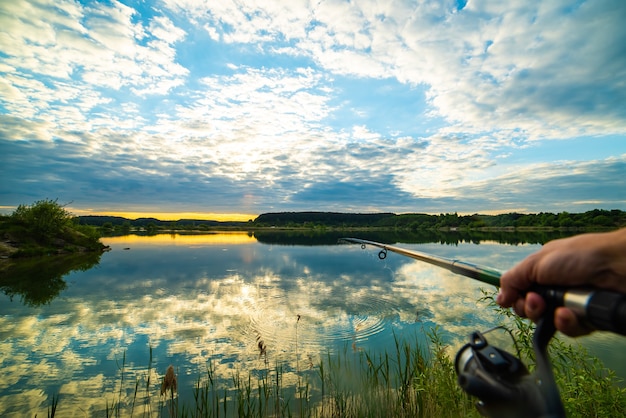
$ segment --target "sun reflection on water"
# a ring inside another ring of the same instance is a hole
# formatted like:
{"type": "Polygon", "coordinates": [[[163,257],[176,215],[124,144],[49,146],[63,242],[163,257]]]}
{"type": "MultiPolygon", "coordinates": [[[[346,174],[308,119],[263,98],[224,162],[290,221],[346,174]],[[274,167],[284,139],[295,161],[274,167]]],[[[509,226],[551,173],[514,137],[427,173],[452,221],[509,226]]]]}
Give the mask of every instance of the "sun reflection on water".
{"type": "Polygon", "coordinates": [[[224,232],[193,234],[182,234],[178,233],[168,234],[142,235],[127,235],[115,237],[106,237],[102,239],[103,243],[111,246],[129,244],[145,246],[176,245],[186,246],[209,245],[229,245],[248,244],[258,242],[253,234],[243,231],[228,231],[224,232]]]}

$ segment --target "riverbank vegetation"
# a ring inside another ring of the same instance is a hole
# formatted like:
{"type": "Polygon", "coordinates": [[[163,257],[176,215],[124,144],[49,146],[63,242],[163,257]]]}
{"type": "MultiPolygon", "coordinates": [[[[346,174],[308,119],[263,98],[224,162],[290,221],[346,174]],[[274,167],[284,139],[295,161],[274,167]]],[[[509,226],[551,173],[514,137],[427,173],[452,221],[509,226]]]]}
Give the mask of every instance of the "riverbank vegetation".
{"type": "Polygon", "coordinates": [[[364,227],[395,228],[415,230],[422,229],[470,229],[493,228],[575,228],[598,227],[611,228],[626,226],[626,212],[619,210],[605,210],[596,209],[583,213],[576,213],[562,212],[557,214],[545,212],[534,214],[511,213],[495,215],[459,215],[455,213],[449,213],[436,215],[416,213],[398,214],[388,213],[366,214],[353,214],[322,212],[291,212],[262,214],[252,222],[257,226],[309,226],[321,225],[331,227],[364,227]]]}
{"type": "MultiPolygon", "coordinates": [[[[339,353],[322,355],[318,363],[299,362],[296,351],[292,362],[281,362],[272,358],[271,347],[259,348],[259,368],[245,371],[235,366],[230,376],[217,375],[215,360],[209,360],[204,373],[198,376],[192,394],[177,393],[169,383],[164,369],[161,376],[156,374],[151,350],[143,376],[138,370],[131,379],[126,368],[126,356],[118,360],[120,377],[114,393],[102,394],[106,416],[221,417],[469,417],[481,417],[474,405],[477,399],[469,397],[459,387],[453,361],[454,355],[438,328],[423,330],[429,343],[422,343],[418,337],[395,335],[395,350],[379,353],[355,351],[347,347],[339,353]]],[[[570,345],[555,337],[550,346],[553,368],[567,416],[572,417],[607,416],[622,416],[626,408],[626,390],[616,376],[579,345],[570,345]]],[[[491,293],[485,293],[482,301],[498,311],[503,325],[510,330],[517,343],[519,355],[532,373],[535,368],[532,345],[534,325],[496,306],[491,293]]],[[[64,412],[63,397],[53,395],[48,411],[64,412]]]]}
{"type": "Polygon", "coordinates": [[[582,213],[572,213],[566,212],[554,213],[544,212],[533,214],[510,213],[495,215],[461,215],[450,213],[436,215],[419,213],[396,214],[390,213],[291,212],[266,213],[246,222],[223,222],[208,220],[181,219],[176,221],[163,221],[152,218],[127,219],[122,217],[104,216],[80,216],[75,220],[80,223],[99,227],[104,234],[119,233],[127,233],[140,230],[150,233],[177,230],[201,231],[220,230],[298,229],[311,230],[328,230],[365,229],[418,231],[439,230],[475,230],[550,230],[559,229],[563,230],[610,229],[626,226],[626,212],[619,210],[607,210],[595,209],[582,213]]]}
{"type": "Polygon", "coordinates": [[[20,205],[10,216],[0,216],[0,254],[3,258],[75,253],[98,251],[101,252],[107,248],[99,241],[100,235],[98,228],[76,222],[76,218],[55,200],[44,199],[29,205],[20,205]]]}

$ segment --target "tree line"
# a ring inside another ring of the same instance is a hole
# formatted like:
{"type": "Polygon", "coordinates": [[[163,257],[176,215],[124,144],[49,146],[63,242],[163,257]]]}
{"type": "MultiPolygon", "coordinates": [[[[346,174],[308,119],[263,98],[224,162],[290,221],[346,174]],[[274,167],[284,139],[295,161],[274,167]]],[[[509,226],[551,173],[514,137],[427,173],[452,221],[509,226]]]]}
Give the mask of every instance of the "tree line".
{"type": "Polygon", "coordinates": [[[574,213],[564,212],[556,213],[544,212],[532,214],[510,213],[494,215],[475,214],[471,215],[459,215],[455,213],[443,213],[436,215],[417,213],[402,214],[386,213],[361,214],[357,213],[313,212],[291,212],[267,213],[259,216],[252,222],[256,226],[293,227],[383,227],[415,230],[422,229],[456,228],[465,229],[494,228],[583,228],[595,227],[604,228],[613,228],[626,226],[626,212],[619,210],[609,210],[596,209],[581,213],[574,213]]]}
{"type": "Polygon", "coordinates": [[[351,213],[306,211],[302,212],[283,212],[265,213],[248,222],[183,219],[175,221],[164,221],[153,218],[128,219],[123,217],[105,216],[76,216],[76,223],[97,226],[104,230],[127,232],[138,229],[153,232],[161,230],[209,230],[223,228],[230,229],[279,228],[304,228],[308,229],[339,228],[385,228],[409,230],[449,229],[530,228],[616,228],[626,226],[626,212],[619,210],[609,210],[595,209],[582,213],[561,212],[557,213],[544,212],[524,214],[515,212],[495,215],[474,214],[470,215],[459,215],[455,213],[428,214],[420,213],[397,214],[388,212],[376,213],[351,213]]]}

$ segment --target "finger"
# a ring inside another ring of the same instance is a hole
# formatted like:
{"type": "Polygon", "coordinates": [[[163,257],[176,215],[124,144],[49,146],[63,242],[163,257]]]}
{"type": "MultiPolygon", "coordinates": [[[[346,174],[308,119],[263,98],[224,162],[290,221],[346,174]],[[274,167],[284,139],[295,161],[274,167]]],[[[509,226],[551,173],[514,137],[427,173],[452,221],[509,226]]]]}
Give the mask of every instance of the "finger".
{"type": "Polygon", "coordinates": [[[516,293],[512,291],[508,291],[504,288],[500,288],[499,292],[496,299],[496,303],[500,305],[505,308],[511,307],[517,298],[518,297],[516,293]]]}
{"type": "Polygon", "coordinates": [[[593,331],[591,328],[584,326],[576,315],[570,308],[560,307],[555,310],[554,320],[556,329],[569,336],[574,337],[585,335],[590,333],[593,331]]]}
{"type": "Polygon", "coordinates": [[[529,256],[509,270],[503,273],[500,280],[501,289],[498,298],[498,303],[505,307],[512,306],[516,299],[530,287],[535,280],[535,275],[534,268],[540,258],[540,254],[536,253],[529,256]]]}
{"type": "Polygon", "coordinates": [[[521,317],[525,317],[527,316],[525,310],[525,302],[524,298],[518,298],[513,304],[512,306],[514,311],[517,315],[521,317]]]}
{"type": "Polygon", "coordinates": [[[533,292],[529,292],[526,296],[524,303],[524,310],[526,314],[533,322],[537,322],[543,314],[545,310],[546,304],[543,298],[538,294],[533,292]]]}
{"type": "Polygon", "coordinates": [[[511,307],[515,304],[518,299],[523,298],[523,294],[518,289],[507,286],[502,282],[502,287],[500,287],[496,300],[497,303],[503,307],[511,307]]]}

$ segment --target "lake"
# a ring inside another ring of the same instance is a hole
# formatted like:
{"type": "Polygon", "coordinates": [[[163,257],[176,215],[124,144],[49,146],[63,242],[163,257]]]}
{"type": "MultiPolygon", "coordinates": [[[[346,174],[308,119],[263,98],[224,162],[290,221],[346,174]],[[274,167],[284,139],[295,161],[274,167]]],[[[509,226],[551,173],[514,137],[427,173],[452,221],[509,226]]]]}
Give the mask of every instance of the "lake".
{"type": "MultiPolygon", "coordinates": [[[[3,377],[0,381],[0,416],[44,416],[54,394],[60,397],[57,413],[61,416],[102,416],[122,395],[131,397],[136,384],[154,391],[154,399],[158,399],[161,380],[169,364],[177,371],[180,402],[193,402],[193,389],[199,379],[206,376],[209,365],[216,377],[228,382],[236,371],[249,373],[270,365],[285,364],[284,379],[293,379],[295,370],[315,368],[321,356],[342,351],[394,350],[394,337],[406,337],[426,341],[425,332],[437,326],[454,354],[473,330],[493,327],[498,320],[494,310],[479,302],[482,289],[495,290],[489,286],[392,252],[382,261],[376,248],[336,244],[340,234],[316,234],[275,232],[192,234],[166,234],[150,236],[129,235],[102,239],[113,250],[103,254],[30,260],[2,272],[0,303],[0,348],[3,377]]],[[[505,270],[540,247],[540,243],[559,235],[516,235],[512,233],[472,236],[457,234],[400,235],[350,232],[351,236],[388,242],[406,248],[505,270]]],[[[597,333],[579,340],[622,378],[626,378],[626,338],[607,333],[597,333]]]]}

